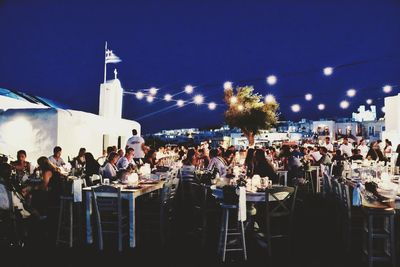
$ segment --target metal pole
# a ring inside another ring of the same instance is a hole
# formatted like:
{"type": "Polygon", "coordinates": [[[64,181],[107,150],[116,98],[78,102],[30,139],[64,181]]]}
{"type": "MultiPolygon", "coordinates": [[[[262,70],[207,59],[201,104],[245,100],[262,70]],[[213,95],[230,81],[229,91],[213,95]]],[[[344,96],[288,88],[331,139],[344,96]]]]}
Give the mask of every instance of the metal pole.
{"type": "Polygon", "coordinates": [[[104,83],[106,83],[106,74],[107,70],[106,65],[106,58],[107,44],[107,40],[105,43],[105,47],[104,62],[104,83]]]}

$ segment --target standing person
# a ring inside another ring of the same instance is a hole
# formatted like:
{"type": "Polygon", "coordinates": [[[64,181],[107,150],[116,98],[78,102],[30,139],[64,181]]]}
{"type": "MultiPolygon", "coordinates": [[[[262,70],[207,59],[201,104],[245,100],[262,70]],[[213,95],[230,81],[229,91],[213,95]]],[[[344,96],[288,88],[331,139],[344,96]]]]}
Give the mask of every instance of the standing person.
{"type": "Polygon", "coordinates": [[[358,147],[356,147],[360,150],[360,154],[364,157],[362,158],[366,158],[367,154],[368,154],[369,148],[366,144],[366,143],[365,139],[361,139],[358,147]]]}
{"type": "Polygon", "coordinates": [[[141,159],[143,161],[145,155],[144,153],[145,147],[145,143],[144,139],[140,136],[138,134],[137,130],[133,128],[132,133],[133,136],[128,139],[126,146],[128,149],[128,147],[133,149],[135,151],[134,156],[134,161],[137,163],[139,163],[141,159]]]}
{"type": "Polygon", "coordinates": [[[331,142],[330,141],[330,137],[326,137],[325,140],[325,142],[322,146],[326,148],[328,152],[328,153],[332,153],[333,151],[333,146],[331,142]]]}
{"type": "Polygon", "coordinates": [[[352,155],[353,146],[350,144],[347,137],[345,137],[344,139],[343,137],[343,142],[340,147],[341,148],[339,148],[343,156],[345,156],[347,158],[351,157],[352,155]]]}
{"type": "Polygon", "coordinates": [[[48,158],[50,162],[56,166],[57,167],[61,167],[65,165],[65,163],[63,159],[61,157],[62,152],[62,148],[58,146],[55,146],[53,150],[53,155],[48,158]]]}

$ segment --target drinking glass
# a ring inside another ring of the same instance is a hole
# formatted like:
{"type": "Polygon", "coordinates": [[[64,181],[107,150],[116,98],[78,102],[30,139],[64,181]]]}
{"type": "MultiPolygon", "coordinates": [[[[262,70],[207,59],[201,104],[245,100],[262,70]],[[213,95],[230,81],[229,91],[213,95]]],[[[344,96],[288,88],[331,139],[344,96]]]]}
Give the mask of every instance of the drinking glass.
{"type": "Polygon", "coordinates": [[[110,181],[109,178],[104,178],[103,180],[103,184],[106,185],[110,185],[110,181]]]}

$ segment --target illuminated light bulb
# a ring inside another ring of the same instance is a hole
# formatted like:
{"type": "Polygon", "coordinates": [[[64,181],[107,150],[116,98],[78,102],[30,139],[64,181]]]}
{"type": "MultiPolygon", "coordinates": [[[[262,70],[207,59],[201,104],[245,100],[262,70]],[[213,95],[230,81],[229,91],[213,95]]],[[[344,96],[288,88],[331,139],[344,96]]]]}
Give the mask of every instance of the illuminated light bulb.
{"type": "Polygon", "coordinates": [[[366,102],[369,106],[370,105],[373,103],[373,100],[371,99],[367,99],[366,102]]]}
{"type": "Polygon", "coordinates": [[[300,105],[298,104],[294,104],[291,106],[291,110],[296,113],[300,111],[301,109],[300,105]]]}
{"type": "Polygon", "coordinates": [[[205,98],[201,95],[195,95],[194,99],[193,97],[193,102],[197,105],[201,105],[203,103],[204,99],[205,98]]]}
{"type": "Polygon", "coordinates": [[[148,95],[146,98],[147,102],[149,102],[150,103],[154,101],[154,97],[152,95],[148,95]]]}
{"type": "Polygon", "coordinates": [[[384,105],[381,109],[382,112],[385,113],[385,108],[384,105]]]}
{"type": "Polygon", "coordinates": [[[188,94],[189,94],[193,93],[194,89],[195,88],[191,85],[186,85],[184,91],[188,94]]]}
{"type": "Polygon", "coordinates": [[[333,68],[331,67],[325,67],[323,70],[323,72],[325,76],[329,76],[333,74],[333,68]]]}
{"type": "Polygon", "coordinates": [[[271,103],[276,102],[276,101],[275,97],[271,94],[267,94],[265,97],[265,103],[271,103]]]}
{"type": "Polygon", "coordinates": [[[325,108],[325,104],[322,104],[322,103],[318,105],[318,109],[320,110],[324,110],[325,108]]]}
{"type": "Polygon", "coordinates": [[[354,89],[348,89],[346,93],[348,97],[354,97],[356,94],[356,90],[354,89]]]}
{"type": "Polygon", "coordinates": [[[277,82],[277,77],[275,75],[272,75],[268,76],[266,80],[269,85],[271,85],[271,86],[276,84],[277,82]]]}
{"type": "Polygon", "coordinates": [[[383,92],[386,93],[390,93],[392,90],[393,89],[392,86],[388,85],[385,85],[383,88],[383,92]]]}
{"type": "Polygon", "coordinates": [[[216,103],[212,102],[211,101],[208,105],[208,108],[211,110],[215,110],[216,108],[216,103]]]}
{"type": "Polygon", "coordinates": [[[149,89],[149,93],[153,96],[157,94],[158,89],[154,87],[153,87],[149,89]]]}
{"type": "Polygon", "coordinates": [[[224,90],[228,90],[233,89],[233,86],[232,82],[228,81],[226,81],[223,86],[224,88],[224,90]]]}
{"type": "Polygon", "coordinates": [[[144,95],[141,91],[137,91],[139,92],[136,92],[136,98],[140,100],[143,99],[144,95]]]}
{"type": "Polygon", "coordinates": [[[313,99],[313,95],[309,93],[305,95],[305,99],[308,101],[311,101],[313,99]]]}
{"type": "Polygon", "coordinates": [[[237,106],[237,107],[239,111],[243,111],[244,110],[244,106],[240,104],[240,105],[237,106]]]}
{"type": "Polygon", "coordinates": [[[232,104],[236,104],[238,101],[237,97],[233,96],[230,98],[230,103],[232,104]]]}
{"type": "Polygon", "coordinates": [[[164,96],[164,100],[168,102],[172,100],[172,96],[173,95],[167,94],[164,96]]]}
{"type": "Polygon", "coordinates": [[[178,100],[177,102],[177,106],[182,107],[184,106],[185,102],[182,100],[178,100]]]}
{"type": "Polygon", "coordinates": [[[347,109],[348,108],[350,104],[347,100],[344,100],[340,102],[340,108],[345,109],[347,109]]]}

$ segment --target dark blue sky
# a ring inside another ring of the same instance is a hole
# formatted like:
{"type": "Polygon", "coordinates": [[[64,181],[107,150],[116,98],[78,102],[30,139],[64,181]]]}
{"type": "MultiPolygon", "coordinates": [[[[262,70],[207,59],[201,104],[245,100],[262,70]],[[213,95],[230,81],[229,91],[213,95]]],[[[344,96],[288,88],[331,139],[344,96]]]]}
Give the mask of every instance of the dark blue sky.
{"type": "MultiPolygon", "coordinates": [[[[160,95],[179,92],[187,84],[198,86],[195,91],[205,95],[207,101],[222,102],[224,81],[253,81],[234,83],[238,85],[254,85],[258,93],[265,94],[269,92],[275,94],[281,105],[281,112],[289,119],[347,116],[368,98],[376,99],[380,110],[383,102],[381,86],[387,84],[400,85],[400,1],[389,0],[315,1],[258,0],[250,1],[217,0],[163,1],[148,0],[102,1],[50,1],[10,0],[0,2],[0,87],[18,90],[53,99],[66,104],[71,108],[97,113],[99,85],[103,78],[104,43],[107,39],[110,46],[123,61],[117,65],[120,79],[125,90],[135,90],[155,86],[160,88],[160,95]],[[339,102],[344,99],[346,90],[352,87],[359,89],[356,98],[351,100],[351,107],[345,111],[339,109],[339,102]],[[340,65],[360,61],[367,63],[340,68],[331,77],[324,77],[321,71],[323,67],[340,65]],[[278,83],[270,88],[262,78],[275,73],[278,77],[278,83]],[[297,102],[303,107],[300,114],[291,113],[290,106],[297,102]],[[314,93],[314,101],[305,103],[303,95],[308,92],[314,93]],[[316,107],[318,103],[326,103],[327,109],[320,113],[316,107]]],[[[141,120],[144,133],[164,129],[182,127],[203,127],[222,124],[224,107],[219,107],[214,111],[210,111],[204,106],[196,107],[192,105],[141,120]]],[[[134,119],[169,106],[164,102],[150,104],[128,95],[124,97],[124,117],[134,119]]],[[[393,94],[398,92],[400,88],[395,88],[393,94]]],[[[112,76],[112,65],[108,73],[112,76]]]]}

